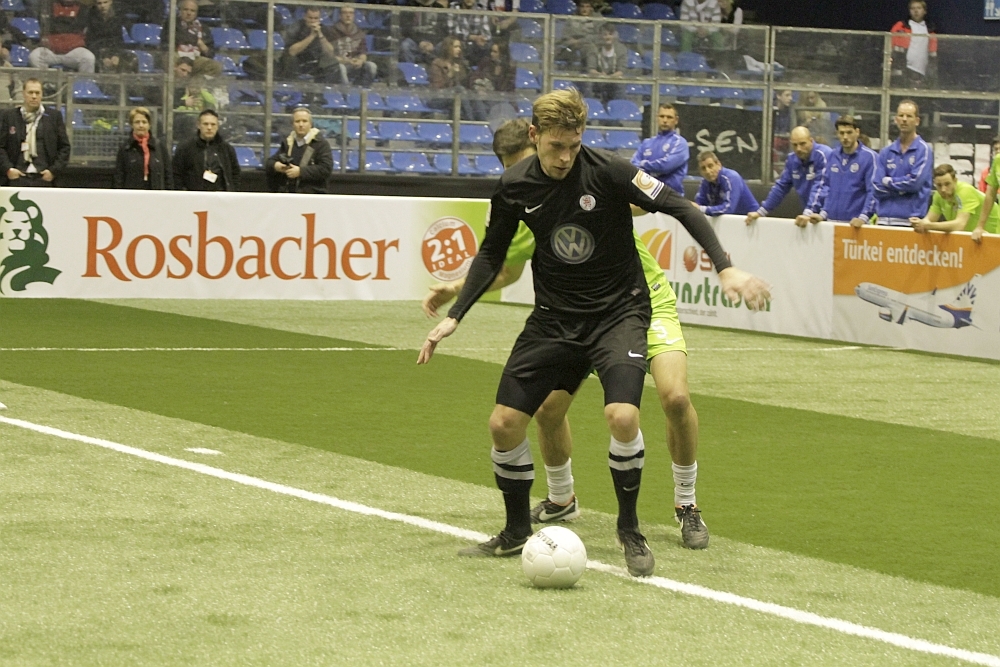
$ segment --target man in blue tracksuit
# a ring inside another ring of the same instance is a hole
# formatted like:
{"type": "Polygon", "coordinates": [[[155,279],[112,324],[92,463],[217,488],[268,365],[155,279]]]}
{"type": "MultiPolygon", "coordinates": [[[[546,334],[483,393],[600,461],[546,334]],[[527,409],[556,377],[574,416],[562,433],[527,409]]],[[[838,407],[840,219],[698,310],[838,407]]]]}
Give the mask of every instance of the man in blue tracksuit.
{"type": "Polygon", "coordinates": [[[809,215],[808,205],[812,198],[814,189],[821,186],[821,176],[826,167],[831,150],[828,146],[815,142],[807,127],[799,126],[792,130],[790,137],[793,152],[788,155],[782,175],[775,183],[766,199],[757,211],[749,213],[746,218],[746,224],[751,224],[775,209],[793,186],[797,192],[804,208],[803,213],[809,215]]]}
{"type": "Polygon", "coordinates": [[[874,216],[875,206],[872,178],[878,154],[860,142],[860,129],[851,115],[840,116],[835,125],[840,144],[829,156],[827,166],[822,175],[821,187],[816,188],[808,205],[809,212],[798,217],[795,223],[804,227],[807,222],[817,223],[826,220],[848,222],[855,227],[863,226],[874,216]]]}
{"type": "Polygon", "coordinates": [[[743,215],[758,210],[759,204],[740,174],[733,170],[723,167],[714,152],[707,151],[698,154],[698,163],[699,171],[704,179],[695,198],[695,202],[700,210],[708,216],[716,216],[726,214],[743,215]]]}
{"type": "Polygon", "coordinates": [[[665,103],[659,105],[658,116],[658,134],[643,141],[630,162],[635,166],[655,177],[680,195],[684,195],[683,181],[686,176],[690,154],[688,142],[675,130],[680,120],[673,104],[665,103]]]}
{"type": "Polygon", "coordinates": [[[878,224],[911,227],[909,219],[913,217],[922,218],[927,212],[931,199],[933,179],[933,149],[916,132],[919,122],[919,109],[916,103],[910,100],[904,100],[898,105],[895,121],[900,133],[898,139],[880,151],[873,174],[873,190],[876,201],[876,211],[879,217],[878,224]]]}

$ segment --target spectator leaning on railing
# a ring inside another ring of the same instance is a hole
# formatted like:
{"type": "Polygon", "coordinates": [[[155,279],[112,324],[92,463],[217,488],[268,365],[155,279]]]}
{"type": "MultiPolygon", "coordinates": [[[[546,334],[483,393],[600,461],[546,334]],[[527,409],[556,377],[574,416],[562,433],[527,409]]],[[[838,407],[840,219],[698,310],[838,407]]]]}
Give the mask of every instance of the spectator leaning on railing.
{"type": "MultiPolygon", "coordinates": [[[[950,164],[942,164],[933,170],[934,193],[928,214],[922,218],[912,217],[910,222],[914,230],[920,233],[931,231],[951,232],[956,231],[974,231],[981,216],[985,196],[970,184],[958,181],[956,172],[950,164]]],[[[1000,219],[997,208],[986,213],[985,232],[996,233],[1000,219]]]]}
{"type": "Polygon", "coordinates": [[[45,107],[42,103],[42,84],[38,79],[30,78],[24,81],[22,91],[23,105],[0,112],[0,184],[14,187],[54,187],[56,177],[67,166],[71,149],[61,112],[55,107],[45,107]]]}
{"type": "Polygon", "coordinates": [[[852,116],[846,115],[837,120],[836,127],[840,145],[832,151],[822,175],[822,184],[816,189],[807,207],[809,211],[796,218],[796,223],[802,227],[807,222],[817,223],[825,220],[848,222],[856,228],[866,224],[874,216],[875,206],[872,178],[878,154],[860,142],[860,130],[852,116]]]}
{"type": "Polygon", "coordinates": [[[169,150],[151,134],[152,113],[145,107],[136,107],[129,112],[129,121],[133,131],[123,142],[117,154],[113,185],[118,189],[169,190],[173,189],[169,150]]]}
{"type": "Polygon", "coordinates": [[[822,186],[822,174],[826,167],[831,150],[828,146],[815,142],[807,128],[799,126],[793,129],[790,136],[793,152],[788,155],[783,172],[773,186],[764,202],[758,210],[747,215],[746,224],[751,224],[775,209],[793,187],[797,192],[803,207],[803,214],[809,215],[808,203],[812,200],[814,189],[822,186]]]}
{"type": "Polygon", "coordinates": [[[715,216],[727,214],[738,215],[745,215],[758,209],[759,205],[756,199],[740,174],[732,169],[724,168],[714,152],[707,151],[699,154],[698,159],[699,171],[704,179],[695,198],[694,206],[708,216],[715,216]]]}
{"type": "Polygon", "coordinates": [[[877,201],[876,212],[879,217],[878,224],[882,225],[910,227],[910,218],[922,218],[928,209],[932,192],[933,148],[916,133],[920,122],[919,107],[911,100],[904,100],[899,103],[894,121],[900,131],[898,139],[880,151],[873,176],[874,195],[877,201]]]}

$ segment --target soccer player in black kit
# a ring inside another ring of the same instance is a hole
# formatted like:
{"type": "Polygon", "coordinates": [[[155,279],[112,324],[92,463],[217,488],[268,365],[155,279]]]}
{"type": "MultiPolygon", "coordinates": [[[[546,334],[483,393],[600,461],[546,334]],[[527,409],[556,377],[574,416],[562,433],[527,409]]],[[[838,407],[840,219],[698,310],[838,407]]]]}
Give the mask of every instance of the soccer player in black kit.
{"type": "Polygon", "coordinates": [[[490,422],[495,479],[504,497],[507,524],[496,537],[459,553],[468,556],[511,556],[519,554],[531,533],[529,493],[535,474],[526,432],[532,416],[553,390],[563,396],[562,406],[567,412],[575,393],[592,368],[596,368],[605,393],[605,415],[611,434],[609,465],[619,505],[617,533],[630,575],[652,575],[655,560],[639,527],[636,508],[645,448],[639,425],[639,408],[646,370],[647,332],[650,322],[649,293],[634,242],[630,203],[649,211],[661,211],[677,218],[711,257],[728,298],[744,300],[752,309],[762,307],[770,296],[764,281],[732,267],[706,218],[677,193],[617,156],[581,146],[587,108],[577,90],[560,90],[538,97],[534,104],[530,136],[538,152],[505,172],[492,199],[487,233],[462,290],[447,317],[430,332],[420,352],[417,364],[428,363],[438,342],[455,331],[465,313],[491,285],[503,266],[506,252],[521,219],[533,233],[537,242],[532,264],[536,304],[504,368],[490,422]]]}

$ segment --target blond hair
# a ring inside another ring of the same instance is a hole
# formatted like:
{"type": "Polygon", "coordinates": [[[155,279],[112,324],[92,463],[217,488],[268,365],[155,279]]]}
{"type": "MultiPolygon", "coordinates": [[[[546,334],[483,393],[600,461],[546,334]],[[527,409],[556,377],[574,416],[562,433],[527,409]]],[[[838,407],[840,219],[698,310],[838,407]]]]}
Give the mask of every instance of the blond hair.
{"type": "Polygon", "coordinates": [[[587,106],[578,90],[571,88],[551,92],[540,96],[533,103],[532,123],[539,134],[555,128],[572,131],[582,130],[585,125],[588,114],[587,106]]]}
{"type": "Polygon", "coordinates": [[[151,113],[149,109],[145,107],[136,107],[130,110],[129,115],[129,121],[130,125],[133,124],[136,115],[141,115],[146,118],[147,122],[152,123],[151,113]]]}

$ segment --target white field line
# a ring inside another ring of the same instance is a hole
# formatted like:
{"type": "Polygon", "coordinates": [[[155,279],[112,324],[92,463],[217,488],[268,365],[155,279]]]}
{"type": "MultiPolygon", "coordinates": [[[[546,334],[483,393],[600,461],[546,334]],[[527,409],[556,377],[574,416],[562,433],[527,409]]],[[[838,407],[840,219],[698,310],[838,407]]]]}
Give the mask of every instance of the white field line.
{"type": "MultiPolygon", "coordinates": [[[[820,627],[855,636],[874,640],[918,652],[954,658],[974,664],[990,667],[1000,667],[1000,656],[964,650],[878,629],[704,587],[655,576],[642,578],[631,577],[623,568],[588,559],[587,568],[628,579],[633,582],[749,609],[802,624],[820,627]]],[[[106,440],[78,434],[51,427],[17,419],[0,417],[0,422],[39,433],[101,447],[106,449],[241,484],[326,505],[359,514],[387,519],[473,541],[480,542],[491,537],[485,534],[418,517],[384,510],[264,480],[250,476],[163,455],[106,440]]]]}
{"type": "MultiPolygon", "coordinates": [[[[0,347],[0,352],[218,352],[374,352],[397,351],[417,351],[417,348],[390,347],[124,347],[112,348],[108,347],[96,348],[61,347],[0,347]]],[[[800,353],[849,351],[867,349],[860,346],[839,346],[833,347],[807,349],[754,347],[711,347],[690,349],[689,352],[796,352],[800,353]]],[[[507,350],[508,348],[481,347],[463,348],[441,348],[443,352],[477,352],[507,350]]]]}

